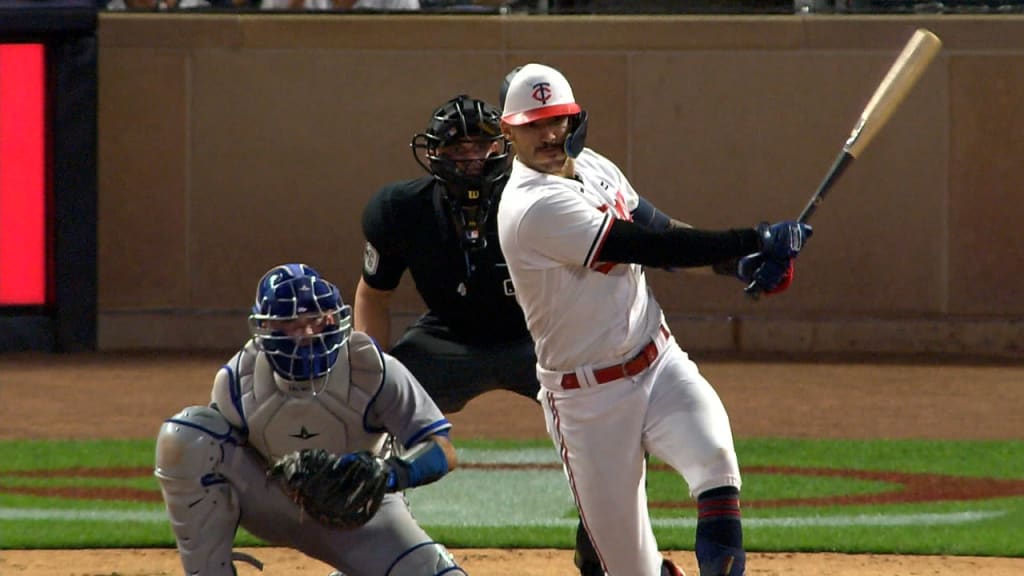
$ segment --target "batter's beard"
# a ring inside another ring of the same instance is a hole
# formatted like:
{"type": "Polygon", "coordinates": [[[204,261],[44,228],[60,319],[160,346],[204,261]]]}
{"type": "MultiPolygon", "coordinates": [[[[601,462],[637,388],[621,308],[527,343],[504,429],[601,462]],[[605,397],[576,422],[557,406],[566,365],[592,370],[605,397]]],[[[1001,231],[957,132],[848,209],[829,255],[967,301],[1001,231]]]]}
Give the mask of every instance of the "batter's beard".
{"type": "Polygon", "coordinates": [[[562,172],[568,157],[562,148],[557,146],[543,146],[536,148],[534,157],[536,165],[542,167],[542,172],[550,174],[559,174],[562,172]],[[553,151],[558,153],[553,155],[548,154],[553,151]]]}

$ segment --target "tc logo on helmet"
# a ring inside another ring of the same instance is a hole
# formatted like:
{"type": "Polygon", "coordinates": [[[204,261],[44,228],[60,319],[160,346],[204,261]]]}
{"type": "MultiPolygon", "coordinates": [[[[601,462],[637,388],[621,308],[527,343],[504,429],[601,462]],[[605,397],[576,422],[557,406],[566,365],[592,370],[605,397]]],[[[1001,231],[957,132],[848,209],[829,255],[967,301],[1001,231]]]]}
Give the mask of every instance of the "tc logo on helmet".
{"type": "Polygon", "coordinates": [[[543,105],[545,105],[552,97],[552,93],[549,82],[541,82],[533,85],[532,97],[543,105]]]}

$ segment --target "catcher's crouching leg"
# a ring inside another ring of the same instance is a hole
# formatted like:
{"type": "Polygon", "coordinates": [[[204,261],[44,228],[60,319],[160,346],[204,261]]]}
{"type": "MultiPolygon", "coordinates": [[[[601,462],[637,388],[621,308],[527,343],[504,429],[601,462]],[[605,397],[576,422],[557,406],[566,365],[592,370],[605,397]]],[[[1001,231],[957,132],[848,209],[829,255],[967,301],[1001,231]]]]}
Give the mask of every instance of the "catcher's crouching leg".
{"type": "Polygon", "coordinates": [[[404,553],[391,567],[386,576],[467,576],[466,572],[459,567],[454,558],[442,544],[435,542],[425,542],[404,553]]]}
{"type": "Polygon", "coordinates": [[[239,520],[240,510],[234,488],[217,472],[223,458],[222,443],[231,441],[229,424],[219,412],[208,407],[194,406],[183,410],[162,425],[157,439],[155,475],[159,481],[185,573],[190,576],[233,576],[235,572],[232,562],[232,544],[239,520]]]}

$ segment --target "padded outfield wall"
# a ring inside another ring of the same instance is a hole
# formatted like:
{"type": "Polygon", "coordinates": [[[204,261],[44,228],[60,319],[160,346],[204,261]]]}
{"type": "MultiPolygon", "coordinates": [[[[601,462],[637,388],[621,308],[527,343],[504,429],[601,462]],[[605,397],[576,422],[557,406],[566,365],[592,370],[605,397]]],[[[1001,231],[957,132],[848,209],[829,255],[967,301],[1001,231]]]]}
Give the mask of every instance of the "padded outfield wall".
{"type": "MultiPolygon", "coordinates": [[[[454,94],[466,93],[494,101],[505,72],[530,60],[562,68],[593,119],[588,143],[620,164],[639,192],[668,213],[700,227],[728,227],[796,216],[834,158],[871,93],[914,28],[925,25],[943,38],[946,48],[904,105],[832,192],[813,220],[816,236],[798,263],[795,285],[783,296],[752,302],[743,297],[740,283],[727,278],[652,271],[648,275],[679,339],[687,350],[740,351],[927,353],[1024,358],[1024,191],[1024,18],[1013,16],[881,16],[663,17],[422,16],[102,14],[99,23],[99,349],[231,349],[246,336],[244,314],[260,274],[276,262],[305,261],[321,269],[351,302],[361,266],[360,210],[373,192],[388,181],[421,175],[407,144],[424,127],[433,108],[454,94]]],[[[423,308],[407,277],[396,298],[396,324],[407,322],[423,308]]]]}

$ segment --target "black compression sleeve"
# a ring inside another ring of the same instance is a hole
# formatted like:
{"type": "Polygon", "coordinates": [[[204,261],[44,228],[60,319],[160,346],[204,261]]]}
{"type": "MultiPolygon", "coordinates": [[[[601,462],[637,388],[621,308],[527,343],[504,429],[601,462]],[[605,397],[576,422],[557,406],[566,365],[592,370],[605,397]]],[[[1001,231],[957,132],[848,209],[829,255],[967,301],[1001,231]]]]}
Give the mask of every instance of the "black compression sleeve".
{"type": "Polygon", "coordinates": [[[696,267],[705,266],[731,258],[741,257],[759,251],[759,239],[755,229],[733,229],[718,231],[673,227],[659,231],[652,231],[634,223],[623,220],[615,220],[602,247],[594,261],[632,263],[652,267],[696,267]]]}

